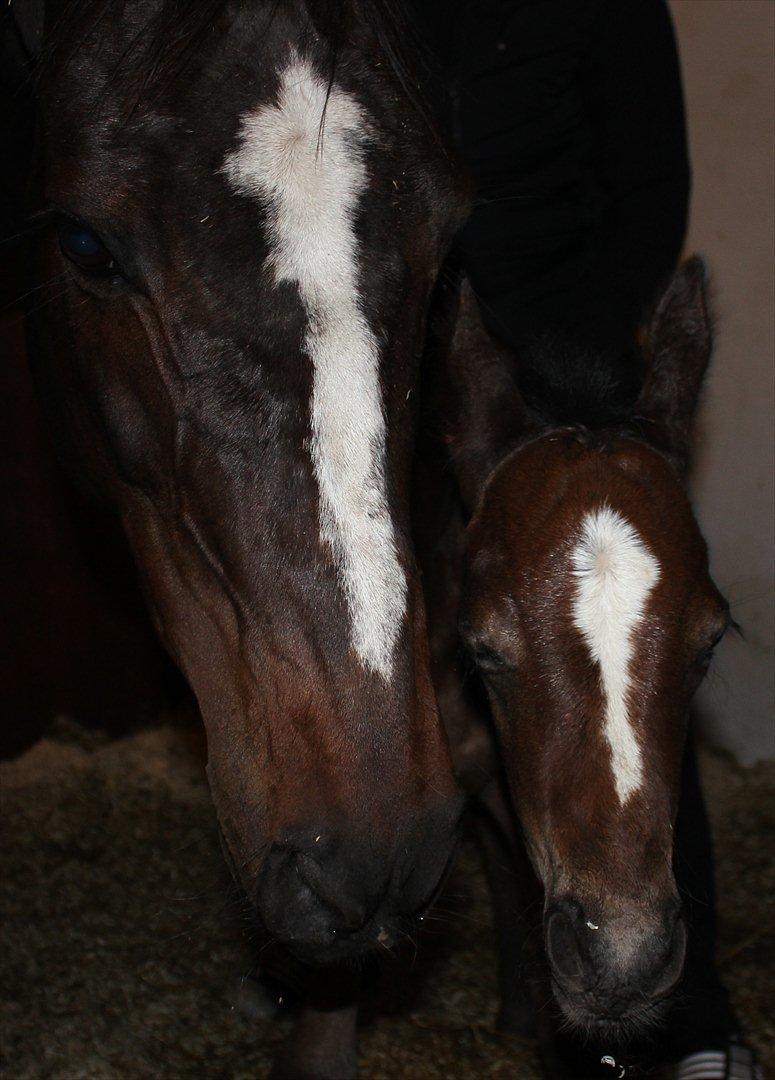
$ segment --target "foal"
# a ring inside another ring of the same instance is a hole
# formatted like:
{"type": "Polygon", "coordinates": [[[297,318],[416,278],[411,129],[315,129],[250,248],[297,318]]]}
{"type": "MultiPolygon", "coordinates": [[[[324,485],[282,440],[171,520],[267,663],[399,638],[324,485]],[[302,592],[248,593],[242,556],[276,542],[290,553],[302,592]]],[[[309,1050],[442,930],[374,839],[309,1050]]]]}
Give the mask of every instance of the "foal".
{"type": "MultiPolygon", "coordinates": [[[[451,614],[458,604],[460,632],[485,686],[511,800],[544,895],[544,936],[553,992],[569,1024],[615,1040],[639,1032],[660,1016],[663,1002],[682,974],[687,934],[672,869],[673,834],[690,701],[730,620],[727,605],[709,576],[706,549],[683,485],[692,416],[712,348],[702,262],[695,259],[682,266],[659,304],[644,340],[645,375],[637,401],[620,396],[613,369],[604,379],[602,357],[569,367],[550,355],[541,358],[542,398],[527,403],[518,388],[514,363],[485,336],[470,289],[464,284],[452,343],[434,380],[432,411],[468,517],[466,527],[449,499],[436,502],[438,521],[425,527],[426,574],[435,674],[459,772],[508,831],[510,817],[498,797],[493,745],[457,669],[451,614]]],[[[522,942],[515,926],[503,925],[502,937],[514,951],[502,961],[503,1019],[513,1025],[529,1023],[516,983],[522,942]]],[[[508,908],[500,919],[519,921],[508,908]]]]}
{"type": "MultiPolygon", "coordinates": [[[[456,173],[420,106],[391,2],[160,0],[49,0],[39,49],[40,189],[50,227],[41,234],[39,269],[47,300],[31,323],[35,373],[63,455],[120,514],[159,634],[195,691],[207,731],[209,779],[228,859],[267,933],[303,959],[318,964],[358,958],[382,945],[429,904],[454,848],[460,801],[430,681],[423,599],[410,536],[409,488],[418,367],[430,289],[465,205],[456,173]]],[[[355,1062],[341,1025],[331,1037],[313,1025],[312,1049],[287,1067],[317,1075],[348,1076],[355,1062]]],[[[18,0],[13,9],[34,46],[36,4],[18,0]]]]}

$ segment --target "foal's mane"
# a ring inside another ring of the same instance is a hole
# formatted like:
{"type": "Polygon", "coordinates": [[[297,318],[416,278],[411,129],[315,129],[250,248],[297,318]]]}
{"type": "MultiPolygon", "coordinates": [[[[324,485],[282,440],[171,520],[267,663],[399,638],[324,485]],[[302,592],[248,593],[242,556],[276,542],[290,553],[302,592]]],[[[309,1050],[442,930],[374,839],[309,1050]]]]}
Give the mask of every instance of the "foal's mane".
{"type": "Polygon", "coordinates": [[[634,340],[630,349],[623,346],[583,345],[558,331],[551,334],[545,333],[525,343],[519,355],[516,376],[520,391],[531,411],[547,426],[576,426],[592,431],[629,425],[634,419],[634,408],[643,382],[644,368],[643,358],[634,340]]]}

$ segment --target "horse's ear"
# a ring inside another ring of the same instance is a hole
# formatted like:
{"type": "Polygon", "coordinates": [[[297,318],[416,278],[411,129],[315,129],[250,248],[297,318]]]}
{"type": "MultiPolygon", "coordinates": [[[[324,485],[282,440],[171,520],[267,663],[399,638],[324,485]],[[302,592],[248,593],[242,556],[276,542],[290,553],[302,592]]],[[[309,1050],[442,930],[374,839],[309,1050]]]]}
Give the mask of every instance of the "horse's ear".
{"type": "Polygon", "coordinates": [[[712,319],[709,310],[706,269],[702,259],[695,256],[681,266],[661,299],[647,330],[645,343],[647,366],[645,382],[637,404],[637,415],[646,422],[645,434],[650,441],[669,456],[682,471],[686,466],[690,448],[692,424],[702,383],[711,355],[713,342],[712,319]]]}
{"type": "MultiPolygon", "coordinates": [[[[8,12],[10,16],[10,25],[15,33],[19,44],[28,62],[37,60],[41,52],[44,24],[45,5],[43,0],[13,0],[8,6],[8,12]]],[[[7,26],[4,36],[9,31],[7,26]]]]}
{"type": "Polygon", "coordinates": [[[28,87],[30,67],[36,64],[41,52],[43,41],[43,27],[44,5],[43,0],[14,0],[7,5],[5,11],[0,17],[0,65],[2,65],[2,82],[11,88],[12,94],[21,90],[29,93],[28,87]]]}
{"type": "Polygon", "coordinates": [[[471,512],[478,501],[487,478],[495,467],[527,434],[530,424],[527,408],[517,386],[515,357],[493,339],[483,325],[478,303],[470,283],[464,278],[458,293],[452,333],[440,382],[446,399],[443,403],[445,440],[455,469],[464,503],[471,512]]]}

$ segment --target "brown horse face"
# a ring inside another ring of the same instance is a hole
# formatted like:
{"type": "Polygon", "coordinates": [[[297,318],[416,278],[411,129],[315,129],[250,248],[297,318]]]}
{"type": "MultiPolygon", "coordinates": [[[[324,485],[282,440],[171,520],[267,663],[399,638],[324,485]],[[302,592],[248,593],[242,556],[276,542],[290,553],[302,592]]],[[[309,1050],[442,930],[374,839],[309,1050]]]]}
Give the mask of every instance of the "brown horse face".
{"type": "MultiPolygon", "coordinates": [[[[519,417],[522,431],[507,432],[500,460],[495,446],[480,446],[477,461],[500,461],[485,479],[479,472],[478,498],[468,530],[462,631],[486,681],[515,803],[535,868],[545,888],[546,947],[556,994],[568,1019],[586,1026],[609,1025],[621,1033],[648,1021],[681,974],[686,940],[672,869],[672,838],[690,700],[729,621],[727,606],[709,577],[706,549],[684,491],[680,474],[698,389],[711,349],[702,264],[691,261],[678,275],[659,306],[648,336],[647,377],[630,425],[621,431],[532,428],[525,407],[512,388],[505,415],[519,417]]],[[[477,487],[475,470],[462,478],[469,493],[477,487]]]]}
{"type": "Polygon", "coordinates": [[[672,839],[689,701],[727,624],[727,608],[708,576],[705,546],[675,472],[655,450],[632,441],[617,440],[598,446],[571,433],[542,437],[507,459],[495,472],[470,527],[464,627],[468,640],[483,669],[519,815],[533,860],[545,888],[547,949],[558,997],[571,1019],[585,1022],[636,1017],[673,986],[681,970],[686,939],[671,867],[672,839]]]}
{"type": "Polygon", "coordinates": [[[323,27],[332,5],[257,4],[202,11],[151,2],[114,14],[82,3],[49,20],[56,36],[42,83],[46,198],[60,216],[41,253],[45,274],[58,283],[35,328],[38,376],[69,456],[121,513],[159,632],[196,692],[207,730],[210,780],[229,860],[270,932],[314,960],[370,947],[393,922],[427,905],[451,854],[460,807],[430,685],[422,606],[408,534],[408,478],[414,419],[409,405],[430,286],[460,208],[448,164],[405,98],[370,29],[349,11],[334,30],[337,72],[323,27]]]}

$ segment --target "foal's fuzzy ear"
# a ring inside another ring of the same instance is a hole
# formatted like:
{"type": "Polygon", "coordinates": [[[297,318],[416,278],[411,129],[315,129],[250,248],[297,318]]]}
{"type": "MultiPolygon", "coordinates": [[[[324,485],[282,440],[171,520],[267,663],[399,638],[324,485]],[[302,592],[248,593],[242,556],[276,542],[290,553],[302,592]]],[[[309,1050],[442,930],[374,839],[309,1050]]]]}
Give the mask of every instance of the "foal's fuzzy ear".
{"type": "Polygon", "coordinates": [[[647,366],[646,379],[636,407],[637,415],[646,422],[646,438],[670,457],[681,471],[686,467],[690,448],[692,423],[702,383],[712,352],[712,320],[709,310],[706,269],[702,258],[695,256],[681,266],[661,299],[647,330],[645,345],[647,366]]]}
{"type": "Polygon", "coordinates": [[[498,464],[528,433],[530,424],[527,408],[517,386],[515,357],[493,339],[483,325],[478,303],[468,279],[464,279],[459,290],[453,332],[441,381],[447,401],[444,405],[446,439],[465,505],[473,511],[489,475],[498,464]]]}

